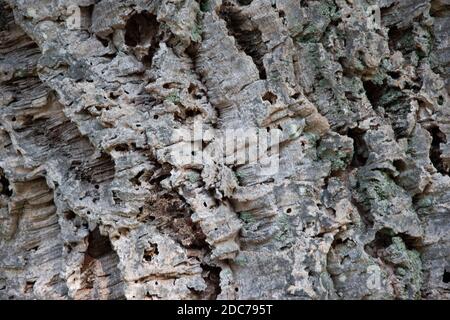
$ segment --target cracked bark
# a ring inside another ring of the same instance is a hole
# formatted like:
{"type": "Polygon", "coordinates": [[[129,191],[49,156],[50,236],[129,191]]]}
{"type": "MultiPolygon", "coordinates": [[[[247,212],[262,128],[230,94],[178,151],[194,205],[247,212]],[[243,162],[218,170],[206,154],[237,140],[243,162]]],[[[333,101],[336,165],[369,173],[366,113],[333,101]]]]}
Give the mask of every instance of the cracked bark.
{"type": "Polygon", "coordinates": [[[0,299],[450,299],[450,204],[449,22],[450,8],[447,0],[370,1],[214,0],[143,1],[86,0],[73,7],[73,1],[0,1],[0,299]],[[258,163],[230,164],[218,155],[230,129],[278,131],[281,139],[276,151],[280,169],[269,175],[258,175],[258,163]],[[188,164],[179,162],[172,155],[190,145],[204,156],[188,164]],[[199,123],[207,134],[189,141],[178,132],[192,132],[199,123]]]}

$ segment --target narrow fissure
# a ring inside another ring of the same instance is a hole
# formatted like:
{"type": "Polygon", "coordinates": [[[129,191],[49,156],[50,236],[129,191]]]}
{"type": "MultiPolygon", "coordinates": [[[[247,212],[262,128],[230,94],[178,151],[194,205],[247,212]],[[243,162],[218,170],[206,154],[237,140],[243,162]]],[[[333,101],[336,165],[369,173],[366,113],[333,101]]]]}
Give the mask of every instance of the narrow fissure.
{"type": "Polygon", "coordinates": [[[11,197],[12,195],[12,190],[10,190],[10,184],[8,180],[5,176],[0,173],[0,194],[7,195],[5,196],[11,197]]]}
{"type": "Polygon", "coordinates": [[[363,86],[365,90],[366,94],[366,95],[372,106],[373,107],[377,107],[378,103],[384,92],[384,88],[386,84],[384,81],[382,85],[378,85],[373,82],[369,80],[370,81],[363,81],[363,86]]]}
{"type": "Polygon", "coordinates": [[[360,130],[356,128],[357,129],[349,129],[347,133],[347,136],[353,139],[354,148],[353,149],[354,151],[351,163],[351,166],[355,168],[364,166],[366,164],[368,157],[369,152],[366,144],[363,138],[364,132],[365,131],[360,130]]]}
{"type": "Polygon", "coordinates": [[[221,293],[220,280],[220,276],[221,268],[205,264],[202,264],[201,266],[203,270],[203,276],[207,285],[206,289],[201,293],[201,298],[208,300],[216,300],[218,295],[221,293]]]}
{"type": "Polygon", "coordinates": [[[450,283],[450,271],[447,271],[447,269],[444,269],[443,277],[442,281],[445,283],[450,283]]]}
{"type": "Polygon", "coordinates": [[[444,164],[441,158],[442,152],[439,145],[447,143],[446,138],[444,133],[440,130],[438,126],[435,126],[428,130],[432,137],[432,141],[430,151],[430,159],[432,163],[436,170],[442,174],[447,175],[448,173],[448,168],[444,164]]]}
{"type": "Polygon", "coordinates": [[[249,56],[251,57],[259,72],[260,79],[267,79],[266,71],[263,62],[263,56],[268,52],[266,45],[262,40],[261,31],[251,27],[249,23],[250,19],[242,14],[240,9],[230,2],[225,2],[220,8],[219,13],[220,17],[225,20],[228,29],[231,36],[235,37],[238,48],[243,51],[249,56]]]}

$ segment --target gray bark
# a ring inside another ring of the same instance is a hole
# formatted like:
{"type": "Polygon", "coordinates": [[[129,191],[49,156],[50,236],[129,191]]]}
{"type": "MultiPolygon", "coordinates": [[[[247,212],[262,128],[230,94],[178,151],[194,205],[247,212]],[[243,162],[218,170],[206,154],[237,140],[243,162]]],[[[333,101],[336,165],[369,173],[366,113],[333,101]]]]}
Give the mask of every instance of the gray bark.
{"type": "Polygon", "coordinates": [[[153,0],[0,0],[0,299],[450,299],[450,61],[449,32],[450,0],[317,0],[153,0]],[[281,141],[267,150],[279,161],[277,170],[262,175],[260,158],[233,164],[225,160],[236,152],[223,147],[232,129],[238,132],[278,133],[281,141]],[[194,146],[192,161],[183,164],[175,155],[194,146]],[[200,124],[205,134],[190,136],[200,124]]]}

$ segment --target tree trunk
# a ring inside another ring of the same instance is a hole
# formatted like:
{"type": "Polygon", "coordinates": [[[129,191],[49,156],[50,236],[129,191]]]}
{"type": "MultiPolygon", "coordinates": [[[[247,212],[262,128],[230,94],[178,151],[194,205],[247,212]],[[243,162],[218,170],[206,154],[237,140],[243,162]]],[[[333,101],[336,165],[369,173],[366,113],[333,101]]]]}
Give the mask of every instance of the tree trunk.
{"type": "Polygon", "coordinates": [[[446,299],[450,299],[450,157],[449,52],[450,6],[449,0],[319,0],[315,1],[271,0],[98,0],[0,0],[0,299],[446,299]]]}

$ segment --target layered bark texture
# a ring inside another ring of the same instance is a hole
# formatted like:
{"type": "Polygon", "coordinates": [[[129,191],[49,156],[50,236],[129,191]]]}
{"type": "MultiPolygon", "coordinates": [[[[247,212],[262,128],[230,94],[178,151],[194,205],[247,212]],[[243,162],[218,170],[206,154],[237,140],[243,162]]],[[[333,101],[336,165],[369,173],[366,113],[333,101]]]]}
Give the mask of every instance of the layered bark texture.
{"type": "Polygon", "coordinates": [[[450,299],[450,121],[450,0],[53,0],[0,0],[0,299],[450,299]],[[226,134],[230,130],[278,131],[280,140],[274,156],[279,158],[279,169],[264,175],[258,174],[258,161],[234,164],[220,156],[226,134]],[[190,145],[203,156],[190,163],[180,163],[173,155],[190,145]],[[188,135],[199,124],[207,134],[188,135]]]}

